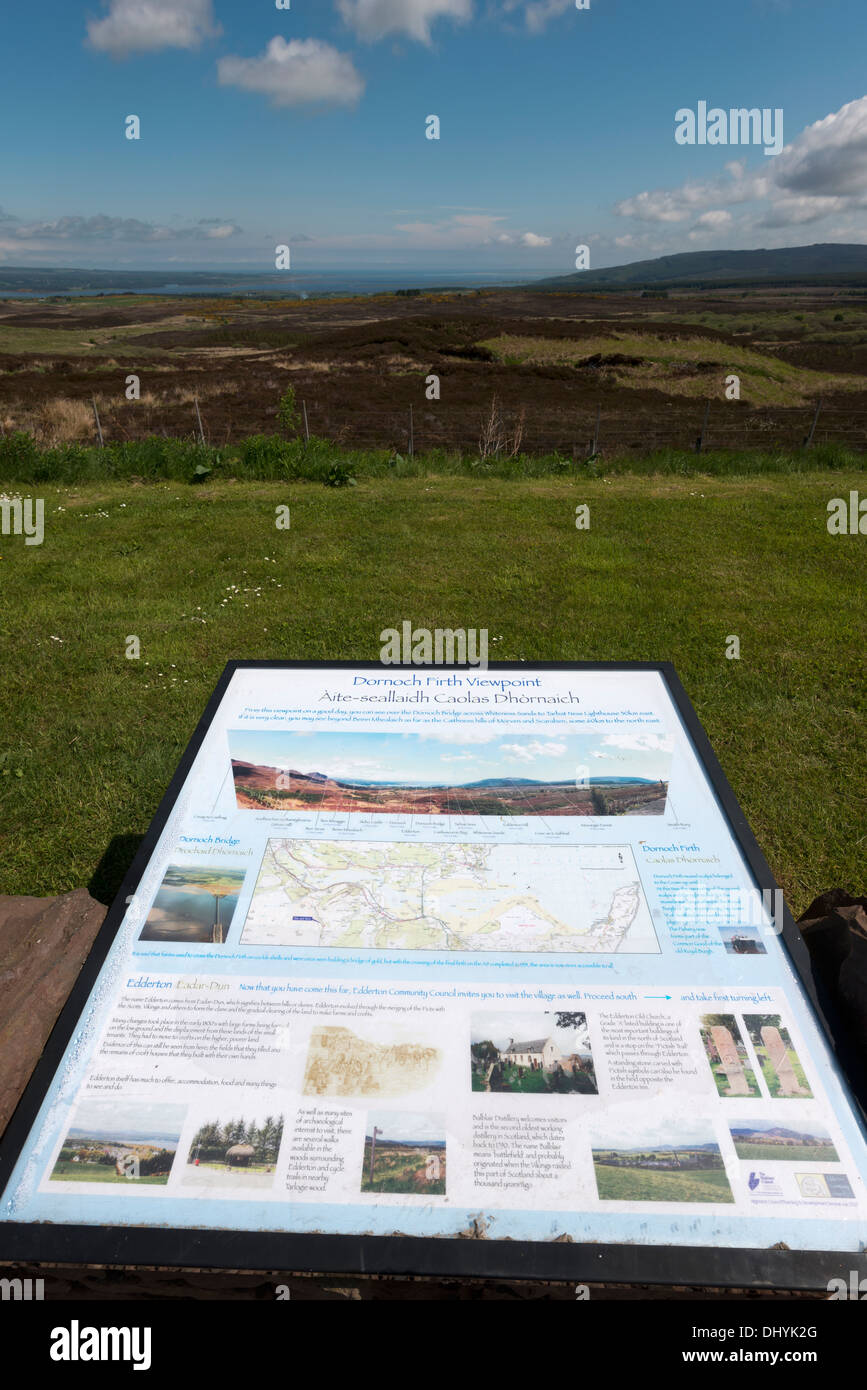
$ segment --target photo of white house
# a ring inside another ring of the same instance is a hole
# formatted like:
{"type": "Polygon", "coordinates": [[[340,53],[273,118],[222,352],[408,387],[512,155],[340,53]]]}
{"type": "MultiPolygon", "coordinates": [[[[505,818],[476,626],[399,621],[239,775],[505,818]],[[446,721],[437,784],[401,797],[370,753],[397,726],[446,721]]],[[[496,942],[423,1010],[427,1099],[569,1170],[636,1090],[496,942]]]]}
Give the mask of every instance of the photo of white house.
{"type": "Polygon", "coordinates": [[[568,1093],[596,1094],[597,1086],[586,1016],[581,1013],[561,1012],[544,1013],[480,1013],[473,1016],[471,1028],[471,1061],[472,1089],[479,1092],[568,1093]]]}

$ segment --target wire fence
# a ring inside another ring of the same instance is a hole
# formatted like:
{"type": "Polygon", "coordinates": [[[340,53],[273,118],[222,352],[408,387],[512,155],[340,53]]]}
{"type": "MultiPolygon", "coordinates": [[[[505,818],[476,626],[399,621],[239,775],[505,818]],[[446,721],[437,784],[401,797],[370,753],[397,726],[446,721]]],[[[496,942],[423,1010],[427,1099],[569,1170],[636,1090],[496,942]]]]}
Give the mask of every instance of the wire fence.
{"type": "Polygon", "coordinates": [[[681,402],[673,403],[669,418],[641,410],[586,411],[506,409],[493,419],[490,411],[473,422],[464,408],[459,419],[450,418],[445,411],[398,409],[390,411],[348,411],[306,402],[308,433],[346,447],[385,448],[404,454],[441,450],[486,454],[559,454],[574,457],[628,451],[650,452],[664,449],[694,451],[794,450],[829,444],[867,451],[867,410],[817,402],[805,408],[726,410],[725,405],[700,403],[697,410],[686,409],[681,402]]]}
{"type": "MultiPolygon", "coordinates": [[[[343,401],[299,401],[300,437],[325,439],[337,448],[383,450],[408,456],[436,451],[498,457],[558,454],[570,458],[633,452],[648,453],[661,450],[704,452],[796,450],[824,446],[838,446],[867,452],[867,408],[851,408],[844,403],[816,401],[808,406],[759,408],[680,399],[670,400],[659,414],[643,402],[630,409],[599,404],[595,409],[531,408],[517,404],[499,405],[495,398],[486,406],[427,404],[422,408],[403,405],[384,410],[358,409],[343,401]]],[[[195,400],[181,412],[171,412],[172,429],[151,420],[150,432],[170,438],[191,438],[206,446],[238,443],[252,431],[237,436],[233,429],[209,429],[207,404],[195,400]]],[[[130,407],[115,407],[103,398],[88,401],[96,445],[142,436],[131,430],[130,407]]],[[[268,434],[280,429],[273,415],[260,423],[259,432],[268,434]]],[[[0,434],[7,433],[0,419],[0,434]]]]}

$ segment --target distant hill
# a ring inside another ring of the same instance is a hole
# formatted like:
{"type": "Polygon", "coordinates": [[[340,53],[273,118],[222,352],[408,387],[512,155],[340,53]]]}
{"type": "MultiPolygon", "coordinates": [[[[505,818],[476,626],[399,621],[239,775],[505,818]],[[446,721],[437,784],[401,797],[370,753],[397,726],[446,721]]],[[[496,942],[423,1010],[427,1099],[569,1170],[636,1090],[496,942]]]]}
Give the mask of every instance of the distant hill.
{"type": "Polygon", "coordinates": [[[543,785],[538,779],[524,778],[489,778],[476,781],[465,785],[471,788],[485,788],[519,786],[523,785],[528,786],[536,786],[543,785]]]}
{"type": "Polygon", "coordinates": [[[579,291],[696,288],[717,288],[756,285],[842,284],[867,287],[867,245],[830,243],[770,250],[761,249],[745,251],[725,250],[688,252],[597,270],[589,270],[534,282],[520,288],[579,291]]]}
{"type": "MultiPolygon", "coordinates": [[[[383,1139],[378,1137],[376,1144],[378,1150],[390,1148],[409,1149],[446,1149],[446,1141],[442,1139],[415,1140],[411,1139],[383,1139]]],[[[371,1135],[366,1135],[367,1143],[371,1143],[371,1135]]]]}
{"type": "Polygon", "coordinates": [[[127,1129],[113,1131],[102,1128],[70,1127],[66,1140],[80,1143],[87,1140],[111,1144],[119,1143],[161,1146],[168,1148],[177,1148],[178,1135],[161,1135],[146,1131],[127,1130],[127,1129]]]}
{"type": "Polygon", "coordinates": [[[746,1124],[738,1126],[731,1126],[732,1135],[742,1139],[753,1139],[758,1142],[768,1138],[793,1139],[793,1140],[814,1139],[817,1143],[822,1142],[821,1137],[814,1134],[810,1131],[794,1131],[780,1126],[776,1126],[766,1129],[757,1129],[746,1124]]]}
{"type": "Polygon", "coordinates": [[[617,1146],[611,1150],[601,1145],[597,1148],[596,1152],[616,1152],[624,1154],[661,1153],[674,1153],[688,1151],[718,1151],[719,1146],[716,1141],[699,1143],[657,1144],[650,1141],[645,1145],[625,1147],[617,1146]]]}
{"type": "Polygon", "coordinates": [[[0,269],[0,291],[46,294],[76,292],[143,292],[160,290],[171,283],[193,289],[215,285],[227,287],[249,281],[273,280],[275,285],[281,283],[277,275],[267,273],[257,276],[243,272],[183,271],[175,268],[141,271],[35,267],[19,267],[4,265],[0,269]]]}
{"type": "MultiPolygon", "coordinates": [[[[474,789],[519,786],[536,787],[543,787],[552,784],[538,779],[518,778],[491,778],[465,784],[461,784],[467,789],[474,789]]],[[[635,784],[654,785],[656,780],[634,776],[590,776],[582,779],[582,785],[631,785],[635,784]]]]}

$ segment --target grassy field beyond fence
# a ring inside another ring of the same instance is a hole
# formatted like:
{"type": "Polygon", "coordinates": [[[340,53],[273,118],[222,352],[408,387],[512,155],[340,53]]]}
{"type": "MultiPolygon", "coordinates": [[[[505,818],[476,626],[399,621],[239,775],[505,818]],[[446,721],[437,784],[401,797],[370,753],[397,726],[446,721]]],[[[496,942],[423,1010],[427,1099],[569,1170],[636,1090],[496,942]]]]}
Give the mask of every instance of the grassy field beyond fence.
{"type": "Polygon", "coordinates": [[[0,834],[0,892],[52,894],[87,883],[113,838],[143,834],[225,662],[229,658],[378,659],[380,631],[410,619],[416,627],[487,628],[491,660],[673,660],[795,913],[818,891],[837,884],[865,891],[864,537],[828,535],[826,503],[864,485],[864,473],[809,455],[796,471],[646,476],[564,470],[564,476],[444,476],[414,462],[417,476],[400,477],[404,461],[340,489],[303,481],[248,481],[221,465],[197,487],[188,486],[194,456],[187,456],[176,479],[144,482],[90,480],[12,468],[10,441],[0,452],[0,478],[7,492],[45,498],[45,543],[26,547],[22,536],[0,537],[0,834]],[[575,530],[575,508],[590,505],[590,530],[575,530]],[[290,506],[291,529],[275,528],[276,507],[290,506]],[[740,637],[741,661],[724,657],[729,635],[740,637]],[[124,655],[130,635],[141,639],[141,660],[124,655]]]}

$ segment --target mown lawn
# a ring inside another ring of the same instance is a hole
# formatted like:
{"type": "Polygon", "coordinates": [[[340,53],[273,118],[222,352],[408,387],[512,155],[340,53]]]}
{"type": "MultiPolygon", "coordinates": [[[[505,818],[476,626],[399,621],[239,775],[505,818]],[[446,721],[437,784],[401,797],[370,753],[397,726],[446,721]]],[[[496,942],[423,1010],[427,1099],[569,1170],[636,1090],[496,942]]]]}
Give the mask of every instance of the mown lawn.
{"type": "Polygon", "coordinates": [[[865,537],[827,534],[826,502],[865,485],[863,473],[740,477],[652,477],[504,480],[449,477],[371,479],[341,490],[310,483],[98,483],[5,489],[46,498],[45,544],[25,547],[22,536],[0,536],[0,892],[52,894],[88,883],[114,837],[126,837],[116,868],[145,829],[226,660],[231,658],[378,659],[381,630],[409,619],[418,627],[488,628],[491,660],[673,660],[795,913],[828,886],[865,889],[865,537]],[[591,505],[590,531],[574,527],[579,502],[591,505]],[[275,507],[291,507],[291,530],[276,530],[275,507]],[[741,660],[725,659],[728,636],[740,637],[741,660]],[[141,639],[141,660],[124,655],[130,635],[141,639]]]}
{"type": "Polygon", "coordinates": [[[832,1145],[798,1145],[790,1147],[783,1144],[764,1143],[748,1143],[735,1141],[735,1149],[738,1157],[743,1160],[762,1161],[768,1162],[773,1161],[815,1162],[832,1163],[839,1162],[839,1157],[832,1145]]]}
{"type": "Polygon", "coordinates": [[[689,1202],[709,1202],[726,1203],[734,1201],[725,1171],[694,1170],[674,1171],[649,1169],[640,1167],[615,1167],[599,1163],[594,1163],[599,1200],[689,1202]]]}

